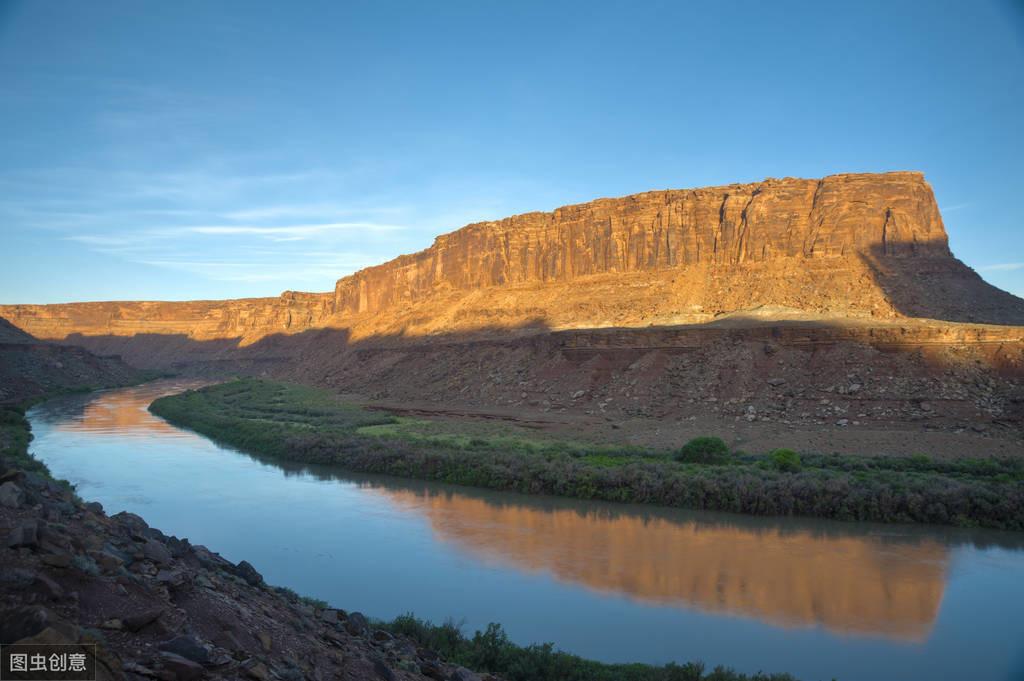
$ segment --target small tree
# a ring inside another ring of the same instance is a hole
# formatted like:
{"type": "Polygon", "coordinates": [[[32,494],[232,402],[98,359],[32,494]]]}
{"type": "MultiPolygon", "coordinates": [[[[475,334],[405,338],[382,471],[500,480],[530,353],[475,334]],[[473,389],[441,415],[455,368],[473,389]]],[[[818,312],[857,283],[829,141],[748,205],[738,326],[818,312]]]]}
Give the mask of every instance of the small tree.
{"type": "Polygon", "coordinates": [[[782,472],[792,473],[800,471],[802,467],[801,460],[798,454],[794,451],[790,449],[776,449],[769,455],[769,459],[771,467],[782,472]]]}
{"type": "Polygon", "coordinates": [[[688,463],[714,464],[728,462],[731,456],[729,448],[721,438],[715,437],[698,437],[691,440],[682,447],[675,457],[677,461],[688,463]]]}

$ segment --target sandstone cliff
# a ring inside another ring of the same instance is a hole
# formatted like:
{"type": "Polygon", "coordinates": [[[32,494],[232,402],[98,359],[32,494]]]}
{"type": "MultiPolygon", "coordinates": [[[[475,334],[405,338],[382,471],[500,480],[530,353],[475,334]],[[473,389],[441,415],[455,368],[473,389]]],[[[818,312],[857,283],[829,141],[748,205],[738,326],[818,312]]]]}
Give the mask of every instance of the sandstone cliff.
{"type": "MultiPolygon", "coordinates": [[[[344,329],[349,341],[376,338],[580,328],[665,326],[709,321],[724,314],[754,309],[817,317],[893,319],[921,317],[964,322],[1024,324],[1024,301],[994,288],[952,256],[933,192],[919,172],[835,175],[820,180],[784,179],[700,189],[648,192],[470,225],[440,237],[428,249],[340,278],[333,293],[286,293],[277,298],[182,302],[126,302],[0,306],[0,315],[37,337],[51,339],[154,336],[247,345],[274,334],[294,334],[317,328],[344,329]]],[[[113,352],[132,351],[115,343],[95,349],[113,352]]]]}
{"type": "Polygon", "coordinates": [[[567,281],[599,273],[624,273],[686,268],[695,265],[737,265],[749,262],[767,262],[790,258],[834,258],[847,256],[950,257],[945,230],[931,190],[919,172],[876,175],[837,175],[818,180],[786,179],[691,190],[658,191],[564,207],[549,213],[529,213],[494,222],[477,223],[438,238],[431,248],[359,272],[337,282],[334,307],[341,313],[376,311],[445,290],[468,290],[519,283],[567,281]]]}

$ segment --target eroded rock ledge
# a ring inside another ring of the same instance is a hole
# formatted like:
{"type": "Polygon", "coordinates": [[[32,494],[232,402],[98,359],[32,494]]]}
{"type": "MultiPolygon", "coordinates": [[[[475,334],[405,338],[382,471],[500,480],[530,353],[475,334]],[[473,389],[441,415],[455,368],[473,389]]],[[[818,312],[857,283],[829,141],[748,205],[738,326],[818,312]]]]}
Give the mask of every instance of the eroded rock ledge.
{"type": "Polygon", "coordinates": [[[473,224],[437,238],[432,247],[344,277],[327,293],[286,292],[277,298],[179,302],[117,302],[0,306],[0,315],[38,338],[176,336],[195,341],[226,341],[243,346],[275,334],[291,335],[318,328],[344,329],[354,338],[427,335],[440,332],[474,332],[486,327],[547,329],[692,323],[759,306],[780,306],[821,316],[887,319],[921,317],[961,322],[1024,324],[1024,301],[989,285],[951,254],[934,193],[919,172],[833,175],[819,180],[786,178],[700,189],[655,191],[473,224]]]}

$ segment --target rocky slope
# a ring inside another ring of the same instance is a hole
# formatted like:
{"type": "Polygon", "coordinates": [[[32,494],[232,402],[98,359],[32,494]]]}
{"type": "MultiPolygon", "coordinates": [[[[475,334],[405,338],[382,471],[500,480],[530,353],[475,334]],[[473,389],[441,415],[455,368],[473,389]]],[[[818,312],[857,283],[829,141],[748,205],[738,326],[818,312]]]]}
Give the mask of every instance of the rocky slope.
{"type": "Polygon", "coordinates": [[[115,356],[98,356],[81,347],[42,342],[15,327],[5,320],[0,319],[0,403],[25,400],[60,391],[89,389],[126,384],[143,380],[145,374],[115,356]]]}
{"type": "Polygon", "coordinates": [[[0,459],[0,616],[0,644],[25,643],[96,644],[98,681],[192,681],[203,678],[272,681],[439,679],[455,681],[481,681],[481,676],[442,661],[437,654],[372,627],[362,614],[316,606],[265,584],[256,569],[244,561],[236,565],[205,548],[162,533],[137,516],[124,512],[108,517],[97,503],[82,504],[64,487],[39,474],[9,467],[0,459]]]}

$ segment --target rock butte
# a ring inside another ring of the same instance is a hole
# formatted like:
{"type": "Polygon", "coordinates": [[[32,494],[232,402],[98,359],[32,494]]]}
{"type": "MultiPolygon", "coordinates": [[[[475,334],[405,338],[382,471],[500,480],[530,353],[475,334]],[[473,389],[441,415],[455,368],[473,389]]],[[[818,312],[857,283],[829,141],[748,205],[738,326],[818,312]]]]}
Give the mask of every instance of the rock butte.
{"type": "Polygon", "coordinates": [[[684,419],[705,411],[727,417],[749,417],[746,405],[754,405],[756,418],[828,424],[863,412],[876,422],[919,418],[922,394],[940,401],[928,418],[941,414],[952,430],[983,419],[1011,423],[1021,410],[1019,377],[1024,376],[1024,301],[989,285],[951,254],[934,194],[919,172],[836,175],[817,180],[787,178],[693,190],[655,191],[474,224],[437,238],[432,247],[341,278],[329,293],[287,292],[276,298],[180,302],[116,302],[2,306],[0,315],[35,337],[83,347],[99,355],[117,355],[133,366],[203,375],[258,374],[322,385],[391,403],[431,402],[472,407],[501,407],[684,419]],[[846,413],[823,414],[817,400],[840,384],[862,382],[873,369],[886,380],[871,380],[846,413]],[[720,399],[719,406],[695,404],[695,397],[720,399]],[[772,357],[761,350],[769,345],[783,350],[772,357]]]}
{"type": "Polygon", "coordinates": [[[63,339],[70,335],[179,334],[194,340],[234,339],[246,345],[268,335],[328,327],[348,329],[351,338],[462,332],[511,327],[581,328],[703,322],[722,314],[768,305],[824,316],[887,319],[922,317],[964,322],[1024,324],[1024,302],[984,283],[976,274],[953,257],[933,192],[919,172],[895,172],[882,174],[842,174],[815,180],[787,178],[699,189],[655,191],[474,224],[437,238],[431,247],[339,279],[333,293],[286,292],[277,298],[181,302],[122,302],[1,306],[0,315],[38,338],[63,339]]]}

